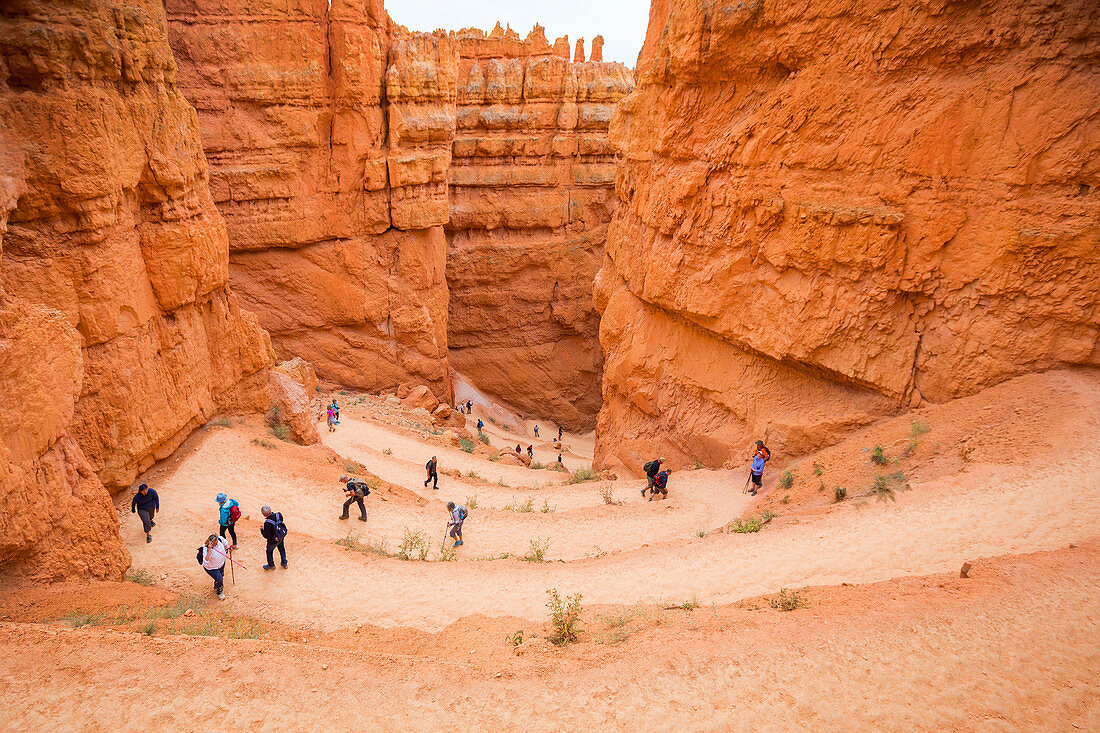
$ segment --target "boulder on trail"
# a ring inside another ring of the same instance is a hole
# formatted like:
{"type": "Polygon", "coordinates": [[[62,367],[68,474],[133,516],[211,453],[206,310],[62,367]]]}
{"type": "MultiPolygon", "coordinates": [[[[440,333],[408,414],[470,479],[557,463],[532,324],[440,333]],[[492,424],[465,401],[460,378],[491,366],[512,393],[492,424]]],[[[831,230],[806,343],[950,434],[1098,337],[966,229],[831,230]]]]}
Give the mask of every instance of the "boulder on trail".
{"type": "Polygon", "coordinates": [[[278,408],[280,421],[287,426],[294,441],[304,445],[312,445],[321,441],[312,417],[309,398],[300,384],[285,373],[273,369],[268,375],[267,392],[271,405],[278,408]]]}
{"type": "Polygon", "coordinates": [[[504,463],[519,466],[530,467],[530,460],[525,454],[521,455],[510,449],[504,449],[500,451],[501,463],[504,463]]]}
{"type": "Polygon", "coordinates": [[[430,414],[440,403],[429,388],[423,385],[418,385],[408,392],[407,396],[403,397],[403,401],[409,408],[422,408],[430,414]]]}

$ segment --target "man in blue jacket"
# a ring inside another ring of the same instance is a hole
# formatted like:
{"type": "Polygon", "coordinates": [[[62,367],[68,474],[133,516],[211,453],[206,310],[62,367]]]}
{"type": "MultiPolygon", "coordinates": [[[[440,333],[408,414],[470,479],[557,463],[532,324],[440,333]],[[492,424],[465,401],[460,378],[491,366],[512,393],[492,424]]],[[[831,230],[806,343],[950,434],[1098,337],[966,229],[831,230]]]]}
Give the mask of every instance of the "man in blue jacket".
{"type": "Polygon", "coordinates": [[[141,484],[132,499],[131,506],[131,513],[136,512],[141,519],[147,543],[152,542],[151,529],[157,524],[152,520],[159,509],[159,498],[157,492],[151,489],[145,484],[141,484]]]}

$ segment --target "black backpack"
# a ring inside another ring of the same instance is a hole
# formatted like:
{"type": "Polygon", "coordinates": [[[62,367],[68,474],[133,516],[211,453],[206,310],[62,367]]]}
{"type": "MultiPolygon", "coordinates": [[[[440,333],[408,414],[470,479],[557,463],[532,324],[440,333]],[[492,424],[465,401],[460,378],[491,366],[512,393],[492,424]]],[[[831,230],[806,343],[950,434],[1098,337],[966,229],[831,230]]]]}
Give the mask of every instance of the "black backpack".
{"type": "Polygon", "coordinates": [[[276,542],[280,542],[284,540],[288,533],[288,529],[283,520],[281,513],[276,513],[267,518],[266,522],[269,522],[273,524],[273,540],[276,542]]]}
{"type": "Polygon", "coordinates": [[[201,545],[197,550],[197,561],[200,566],[203,564],[203,548],[201,545]]]}
{"type": "Polygon", "coordinates": [[[647,476],[655,476],[659,469],[659,463],[657,460],[653,460],[646,463],[643,467],[644,471],[647,476]]]}
{"type": "Polygon", "coordinates": [[[365,481],[357,480],[348,481],[349,488],[359,496],[364,497],[370,495],[370,490],[369,486],[365,481]]]}

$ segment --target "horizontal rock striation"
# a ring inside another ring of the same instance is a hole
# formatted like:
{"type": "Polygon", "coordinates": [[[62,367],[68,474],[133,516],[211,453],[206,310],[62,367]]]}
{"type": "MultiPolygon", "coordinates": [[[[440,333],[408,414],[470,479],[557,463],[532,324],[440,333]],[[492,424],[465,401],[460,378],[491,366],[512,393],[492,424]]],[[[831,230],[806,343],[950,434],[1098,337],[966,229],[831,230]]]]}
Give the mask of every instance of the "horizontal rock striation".
{"type": "Polygon", "coordinates": [[[606,360],[597,462],[636,462],[656,450],[718,466],[739,463],[750,440],[763,435],[780,454],[797,455],[839,440],[847,430],[906,405],[949,400],[1023,373],[1066,365],[1100,365],[1100,158],[1100,90],[1094,74],[1100,38],[1100,11],[1095,3],[1028,1],[910,4],[888,2],[788,5],[762,0],[721,7],[695,0],[661,0],[653,4],[648,35],[639,62],[637,91],[619,104],[610,135],[625,155],[616,181],[619,199],[596,292],[606,360]]]}
{"type": "Polygon", "coordinates": [[[234,0],[216,4],[187,0],[167,0],[171,43],[180,67],[180,87],[196,108],[211,172],[211,191],[229,229],[231,284],[266,327],[281,358],[299,356],[313,363],[320,376],[367,389],[391,389],[404,381],[424,382],[442,396],[450,394],[447,348],[446,240],[442,228],[448,217],[446,178],[454,120],[456,52],[445,35],[425,35],[399,41],[380,1],[308,0],[292,3],[234,0]]]}
{"type": "Polygon", "coordinates": [[[567,44],[551,47],[538,26],[524,39],[498,27],[491,35],[466,30],[458,34],[460,69],[456,111],[457,122],[450,171],[447,278],[450,292],[449,343],[452,366],[482,391],[503,399],[519,410],[550,419],[572,430],[592,430],[600,403],[600,378],[603,358],[598,341],[599,318],[592,304],[592,282],[600,265],[611,212],[617,157],[607,141],[607,129],[615,104],[634,88],[631,72],[619,63],[582,62],[570,62],[567,44]]]}
{"type": "Polygon", "coordinates": [[[593,427],[599,404],[600,351],[591,291],[610,217],[615,156],[605,139],[614,104],[632,89],[631,74],[621,63],[570,62],[566,37],[551,47],[538,27],[525,40],[510,30],[412,33],[391,23],[380,4],[311,0],[291,5],[235,0],[217,7],[194,0],[168,0],[171,40],[181,67],[181,85],[197,109],[212,173],[212,191],[230,229],[232,283],[270,332],[279,356],[300,356],[313,362],[321,376],[366,389],[387,390],[403,383],[426,383],[441,400],[451,399],[450,366],[483,391],[576,429],[593,427]]]}
{"type": "Polygon", "coordinates": [[[266,370],[273,357],[266,335],[228,289],[228,248],[225,227],[211,199],[194,112],[178,92],[163,8],[157,0],[121,3],[61,1],[10,4],[0,19],[0,277],[0,563],[7,570],[50,579],[73,573],[118,578],[129,564],[107,488],[127,486],[141,470],[173,451],[191,431],[223,407],[263,407],[266,370]]]}

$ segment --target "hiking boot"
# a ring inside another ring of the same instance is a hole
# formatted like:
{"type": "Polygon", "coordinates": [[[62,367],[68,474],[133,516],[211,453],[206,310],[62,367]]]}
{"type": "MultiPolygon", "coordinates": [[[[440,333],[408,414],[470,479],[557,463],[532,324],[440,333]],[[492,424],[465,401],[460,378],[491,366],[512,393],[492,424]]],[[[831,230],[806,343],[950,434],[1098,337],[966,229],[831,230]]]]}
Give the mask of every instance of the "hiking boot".
{"type": "Polygon", "coordinates": [[[281,566],[283,569],[287,569],[288,568],[288,564],[286,563],[282,563],[281,566]]]}
{"type": "Polygon", "coordinates": [[[359,519],[359,521],[366,522],[368,521],[368,518],[365,516],[361,516],[357,519],[359,519]]]}
{"type": "Polygon", "coordinates": [[[642,489],[641,491],[641,495],[644,499],[646,493],[646,489],[642,489]]]}
{"type": "Polygon", "coordinates": [[[456,548],[464,544],[462,541],[456,541],[453,546],[453,548],[456,548]]]}
{"type": "Polygon", "coordinates": [[[238,545],[234,544],[230,546],[231,551],[232,550],[236,550],[238,545]]]}
{"type": "Polygon", "coordinates": [[[341,520],[345,520],[349,519],[349,515],[345,513],[338,518],[341,520]]]}
{"type": "Polygon", "coordinates": [[[274,570],[275,566],[271,564],[267,564],[269,565],[264,565],[262,569],[267,570],[274,570]]]}
{"type": "Polygon", "coordinates": [[[152,542],[151,534],[147,534],[146,540],[148,544],[152,542]]]}
{"type": "Polygon", "coordinates": [[[157,526],[155,521],[151,521],[151,527],[155,527],[157,526]]]}
{"type": "Polygon", "coordinates": [[[218,592],[218,598],[221,600],[225,600],[226,598],[224,592],[218,592]]]}

